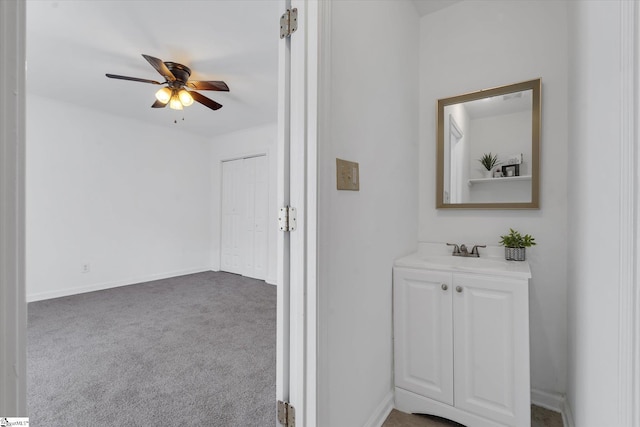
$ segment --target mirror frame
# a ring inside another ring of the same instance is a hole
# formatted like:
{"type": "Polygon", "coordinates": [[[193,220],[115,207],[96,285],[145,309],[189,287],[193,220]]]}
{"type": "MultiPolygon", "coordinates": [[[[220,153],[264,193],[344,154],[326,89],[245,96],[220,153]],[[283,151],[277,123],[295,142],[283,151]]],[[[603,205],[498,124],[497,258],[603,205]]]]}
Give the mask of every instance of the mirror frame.
{"type": "Polygon", "coordinates": [[[532,80],[478,91],[448,98],[438,99],[437,104],[437,122],[436,189],[436,209],[539,209],[539,180],[541,113],[541,78],[532,80]],[[532,149],[531,180],[531,202],[474,203],[444,204],[444,193],[444,108],[450,105],[527,90],[532,90],[532,128],[531,145],[532,149]]]}

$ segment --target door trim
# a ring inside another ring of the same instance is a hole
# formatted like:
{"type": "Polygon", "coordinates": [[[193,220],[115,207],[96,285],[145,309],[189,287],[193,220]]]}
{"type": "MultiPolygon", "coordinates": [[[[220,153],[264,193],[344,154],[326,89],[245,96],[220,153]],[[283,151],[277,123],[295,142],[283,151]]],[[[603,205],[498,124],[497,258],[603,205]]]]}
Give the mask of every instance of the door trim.
{"type": "Polygon", "coordinates": [[[638,226],[640,219],[640,201],[638,195],[638,180],[636,176],[637,168],[640,164],[640,153],[637,149],[640,93],[640,87],[637,76],[640,69],[637,38],[640,30],[640,9],[637,2],[620,1],[621,70],[622,83],[620,89],[621,115],[620,121],[621,131],[621,150],[619,162],[620,180],[620,247],[619,334],[619,371],[618,375],[619,387],[619,422],[620,426],[640,426],[640,288],[638,284],[640,230],[638,226]]]}
{"type": "Polygon", "coordinates": [[[290,186],[289,203],[297,210],[297,229],[290,233],[282,233],[290,236],[290,304],[289,401],[294,405],[296,413],[296,424],[308,427],[317,427],[317,306],[317,159],[319,112],[319,59],[325,7],[328,2],[313,0],[291,0],[290,7],[298,9],[298,29],[290,39],[291,56],[290,83],[291,96],[290,115],[290,186]]]}
{"type": "MultiPolygon", "coordinates": [[[[289,290],[290,286],[289,275],[289,233],[277,232],[276,239],[277,260],[276,265],[277,301],[276,340],[276,398],[274,402],[274,410],[277,401],[290,402],[290,374],[289,370],[290,348],[290,322],[289,309],[290,303],[289,290]]],[[[276,209],[289,205],[289,156],[290,134],[290,81],[291,69],[290,38],[285,38],[279,42],[278,65],[278,104],[276,154],[276,209]]],[[[291,0],[278,0],[278,7],[281,14],[291,6],[291,0]]],[[[278,425],[277,416],[274,424],[278,425]]]]}
{"type": "Polygon", "coordinates": [[[26,316],[25,263],[25,109],[26,7],[23,1],[0,1],[0,416],[27,416],[26,387],[26,316]]]}

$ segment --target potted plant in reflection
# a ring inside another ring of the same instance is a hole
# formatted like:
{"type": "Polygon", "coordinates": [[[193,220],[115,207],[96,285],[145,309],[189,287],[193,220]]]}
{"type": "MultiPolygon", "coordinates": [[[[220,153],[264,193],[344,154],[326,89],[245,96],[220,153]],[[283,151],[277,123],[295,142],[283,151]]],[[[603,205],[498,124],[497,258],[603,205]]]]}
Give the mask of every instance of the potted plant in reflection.
{"type": "Polygon", "coordinates": [[[526,248],[536,245],[535,238],[528,234],[522,235],[521,233],[510,228],[510,233],[506,235],[501,236],[500,246],[505,246],[505,259],[507,260],[524,261],[526,257],[526,248]]]}
{"type": "Polygon", "coordinates": [[[493,168],[499,164],[498,159],[498,154],[494,155],[490,152],[485,154],[478,160],[486,170],[485,173],[485,178],[491,178],[493,173],[493,168]]]}

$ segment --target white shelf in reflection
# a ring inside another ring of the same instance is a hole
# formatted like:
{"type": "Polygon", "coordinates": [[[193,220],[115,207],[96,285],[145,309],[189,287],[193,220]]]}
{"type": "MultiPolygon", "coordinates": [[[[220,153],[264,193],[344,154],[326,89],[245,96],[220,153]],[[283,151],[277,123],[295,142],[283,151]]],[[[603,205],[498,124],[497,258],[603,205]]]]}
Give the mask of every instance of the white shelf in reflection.
{"type": "Polygon", "coordinates": [[[488,183],[503,183],[507,182],[526,181],[530,181],[532,177],[529,175],[525,175],[521,176],[506,177],[494,178],[488,178],[468,179],[468,185],[471,186],[475,184],[488,183]]]}

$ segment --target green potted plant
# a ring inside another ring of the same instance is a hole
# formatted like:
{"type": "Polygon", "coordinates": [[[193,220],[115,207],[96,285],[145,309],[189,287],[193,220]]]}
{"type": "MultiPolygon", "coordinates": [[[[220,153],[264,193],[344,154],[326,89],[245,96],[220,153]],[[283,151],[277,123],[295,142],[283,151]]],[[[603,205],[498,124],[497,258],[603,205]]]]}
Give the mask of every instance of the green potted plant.
{"type": "Polygon", "coordinates": [[[505,259],[507,260],[524,261],[526,257],[526,248],[536,245],[535,238],[528,234],[522,235],[521,233],[510,228],[510,233],[506,235],[501,236],[500,246],[505,246],[505,259]]]}
{"type": "Polygon", "coordinates": [[[478,160],[483,166],[486,169],[485,176],[492,178],[493,168],[499,164],[498,159],[498,154],[494,155],[490,152],[486,153],[478,160]]]}

